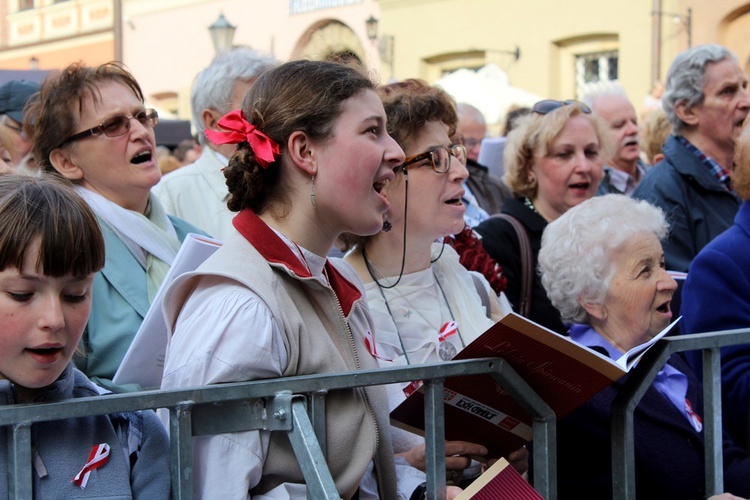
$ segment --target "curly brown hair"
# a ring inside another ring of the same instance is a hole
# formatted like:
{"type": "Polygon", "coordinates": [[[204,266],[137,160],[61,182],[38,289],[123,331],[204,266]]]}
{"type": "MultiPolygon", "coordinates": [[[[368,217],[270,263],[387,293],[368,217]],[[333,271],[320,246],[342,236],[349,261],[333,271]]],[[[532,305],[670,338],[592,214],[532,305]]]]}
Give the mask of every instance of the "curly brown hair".
{"type": "Polygon", "coordinates": [[[449,125],[449,137],[455,136],[458,119],[455,102],[449,94],[439,87],[430,85],[424,81],[416,79],[408,79],[403,81],[381,86],[377,90],[383,104],[388,119],[387,132],[405,151],[409,145],[409,141],[415,139],[427,122],[439,121],[449,125]]]}

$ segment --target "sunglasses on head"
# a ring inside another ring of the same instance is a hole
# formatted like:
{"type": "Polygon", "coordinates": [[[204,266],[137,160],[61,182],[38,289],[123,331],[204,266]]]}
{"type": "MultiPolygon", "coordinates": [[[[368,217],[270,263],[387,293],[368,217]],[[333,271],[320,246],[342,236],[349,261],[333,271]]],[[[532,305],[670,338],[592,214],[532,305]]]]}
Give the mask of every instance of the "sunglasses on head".
{"type": "Polygon", "coordinates": [[[541,115],[545,115],[564,106],[573,105],[578,106],[581,111],[586,114],[589,114],[593,111],[585,104],[576,100],[570,100],[560,101],[548,99],[549,100],[543,100],[538,102],[532,106],[532,111],[541,115]]]}
{"type": "Polygon", "coordinates": [[[145,109],[136,113],[132,116],[120,115],[113,116],[104,121],[100,124],[90,129],[75,134],[69,137],[60,144],[62,146],[68,143],[82,139],[91,136],[103,134],[109,137],[116,137],[126,134],[130,129],[132,119],[137,120],[143,127],[152,128],[158,123],[158,114],[156,110],[150,109],[145,109]]]}

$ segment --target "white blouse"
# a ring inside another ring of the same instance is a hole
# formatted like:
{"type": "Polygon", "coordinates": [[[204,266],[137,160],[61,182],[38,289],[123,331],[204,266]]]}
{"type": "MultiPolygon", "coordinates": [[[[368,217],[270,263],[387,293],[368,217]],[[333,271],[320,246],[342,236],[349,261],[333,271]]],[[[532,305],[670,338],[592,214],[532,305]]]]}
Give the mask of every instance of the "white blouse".
{"type": "MultiPolygon", "coordinates": [[[[427,269],[402,276],[401,281],[394,288],[382,288],[374,281],[365,285],[368,303],[375,327],[375,341],[378,352],[380,366],[387,367],[441,362],[447,360],[441,357],[441,344],[450,343],[457,353],[495,323],[483,303],[471,273],[460,264],[458,254],[450,247],[435,243],[432,249],[433,259],[442,251],[442,256],[427,269]],[[457,329],[447,326],[448,336],[441,341],[440,328],[453,321],[457,329]]],[[[388,386],[390,410],[406,399],[403,390],[407,383],[388,386]]],[[[492,298],[497,298],[485,279],[480,278],[485,293],[492,298]]],[[[500,300],[502,315],[510,311],[510,306],[502,294],[500,300]]],[[[379,280],[381,284],[387,286],[395,281],[397,276],[379,280]]],[[[449,354],[452,349],[444,346],[442,351],[449,354]]]]}

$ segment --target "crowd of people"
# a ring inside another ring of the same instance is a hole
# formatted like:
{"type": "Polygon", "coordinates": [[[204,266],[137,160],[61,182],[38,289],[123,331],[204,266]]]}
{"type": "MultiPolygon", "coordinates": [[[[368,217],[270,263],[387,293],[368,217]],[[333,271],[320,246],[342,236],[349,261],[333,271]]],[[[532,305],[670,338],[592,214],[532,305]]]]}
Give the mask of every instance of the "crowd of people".
{"type": "MultiPolygon", "coordinates": [[[[543,100],[509,114],[504,137],[489,138],[481,111],[467,103],[456,103],[444,90],[415,78],[380,86],[357,62],[299,60],[283,63],[243,47],[219,54],[194,80],[191,101],[197,141],[184,144],[180,168],[165,174],[153,133],[159,114],[148,107],[136,78],[119,62],[92,67],[76,62],[37,85],[20,80],[0,86],[0,314],[6,326],[0,337],[0,387],[6,404],[40,403],[144,389],[112,381],[149,308],[162,308],[169,333],[161,387],[167,389],[448,361],[511,310],[612,359],[649,340],[672,322],[681,296],[682,334],[750,327],[746,247],[750,237],[750,138],[748,81],[734,55],[720,45],[701,45],[677,56],[640,117],[622,89],[608,88],[579,100],[543,100]],[[190,232],[221,239],[222,246],[195,270],[163,283],[183,241],[190,232]],[[163,304],[154,299],[163,284],[167,287],[163,304]]],[[[35,497],[68,496],[83,488],[88,496],[169,498],[169,445],[166,429],[151,410],[34,425],[35,497]]],[[[425,498],[426,447],[423,438],[391,426],[387,415],[414,390],[406,383],[331,391],[326,395],[327,466],[342,499],[425,498]]],[[[661,369],[634,414],[636,491],[642,497],[706,498],[705,464],[700,356],[673,355],[661,369]]],[[[193,437],[193,478],[196,497],[306,498],[304,476],[285,434],[262,430],[193,437]]],[[[559,498],[602,498],[612,494],[610,408],[627,375],[557,422],[559,498]]],[[[722,349],[724,498],[750,496],[748,345],[722,349]]],[[[496,459],[481,442],[445,442],[448,499],[496,459]]],[[[504,457],[533,484],[526,447],[504,457]]],[[[7,491],[8,461],[1,458],[0,491],[7,491]]]]}

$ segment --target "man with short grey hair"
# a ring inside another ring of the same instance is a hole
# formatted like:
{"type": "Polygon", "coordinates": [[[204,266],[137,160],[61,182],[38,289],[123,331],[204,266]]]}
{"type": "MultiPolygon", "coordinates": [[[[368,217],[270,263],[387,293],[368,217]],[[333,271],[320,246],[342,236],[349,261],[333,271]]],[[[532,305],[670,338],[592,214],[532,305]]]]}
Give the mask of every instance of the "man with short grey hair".
{"type": "Polygon", "coordinates": [[[230,111],[241,108],[245,95],[254,81],[261,73],[277,64],[273,58],[259,54],[252,49],[241,47],[217,55],[210,64],[197,75],[191,91],[192,120],[203,148],[201,155],[194,163],[178,169],[166,175],[153,189],[167,212],[191,223],[216,238],[223,240],[232,230],[231,221],[234,214],[227,209],[228,190],[222,169],[227,165],[236,145],[215,145],[206,139],[204,130],[219,130],[218,121],[230,111]]]}
{"type": "Polygon", "coordinates": [[[666,90],[661,102],[672,126],[672,134],[663,146],[664,159],[648,172],[633,194],[635,198],[644,199],[664,209],[671,224],[669,239],[663,244],[668,270],[687,271],[693,258],[708,242],[731,226],[741,202],[732,188],[730,175],[736,144],[744,121],[750,111],[750,94],[747,89],[748,80],[733,54],[727,48],[717,45],[702,45],[685,51],[676,57],[667,74],[666,90]]]}

